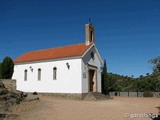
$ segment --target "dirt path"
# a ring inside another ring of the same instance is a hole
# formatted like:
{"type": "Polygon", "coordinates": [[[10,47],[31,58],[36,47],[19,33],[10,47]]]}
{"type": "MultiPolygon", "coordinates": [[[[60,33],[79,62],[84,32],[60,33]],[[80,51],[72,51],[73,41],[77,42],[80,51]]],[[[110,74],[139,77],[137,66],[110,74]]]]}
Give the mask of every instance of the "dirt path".
{"type": "MultiPolygon", "coordinates": [[[[51,97],[44,96],[40,96],[40,101],[24,102],[19,105],[14,106],[12,109],[14,112],[14,114],[18,114],[20,116],[15,120],[129,120],[132,118],[128,117],[124,117],[124,115],[133,114],[155,113],[159,112],[158,111],[155,107],[160,106],[160,99],[158,98],[144,98],[118,97],[114,97],[114,99],[101,101],[84,101],[68,100],[58,99],[51,97]]],[[[142,118],[138,117],[140,118],[134,118],[134,120],[152,120],[149,118],[142,118]]]]}

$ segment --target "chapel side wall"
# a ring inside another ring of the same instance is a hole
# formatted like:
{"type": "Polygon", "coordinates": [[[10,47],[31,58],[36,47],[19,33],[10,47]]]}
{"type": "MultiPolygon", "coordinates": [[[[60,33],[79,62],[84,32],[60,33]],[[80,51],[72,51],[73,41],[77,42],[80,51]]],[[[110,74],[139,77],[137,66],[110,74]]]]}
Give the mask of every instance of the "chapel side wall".
{"type": "Polygon", "coordinates": [[[97,67],[97,92],[101,92],[101,71],[100,66],[101,68],[101,63],[99,59],[96,51],[94,47],[88,51],[82,59],[82,79],[83,77],[82,84],[82,89],[83,91],[81,92],[86,93],[88,92],[88,76],[89,78],[88,74],[88,70],[87,65],[89,64],[97,67]],[[91,58],[91,52],[95,53],[94,54],[94,58],[91,58]]]}
{"type": "Polygon", "coordinates": [[[26,92],[32,92],[49,93],[81,93],[81,75],[81,59],[72,59],[68,60],[64,60],[50,61],[44,62],[46,61],[32,62],[24,64],[15,65],[14,70],[13,79],[16,79],[17,81],[17,90],[23,91],[26,92]],[[57,69],[57,79],[55,80],[53,80],[53,68],[56,67],[57,69]],[[37,78],[38,78],[38,71],[39,67],[41,70],[41,78],[40,82],[37,78]],[[24,81],[24,71],[27,70],[27,81],[24,81]],[[69,70],[66,64],[67,63],[68,63],[70,67],[69,70]],[[30,65],[33,69],[33,71],[30,70],[30,65]]]}

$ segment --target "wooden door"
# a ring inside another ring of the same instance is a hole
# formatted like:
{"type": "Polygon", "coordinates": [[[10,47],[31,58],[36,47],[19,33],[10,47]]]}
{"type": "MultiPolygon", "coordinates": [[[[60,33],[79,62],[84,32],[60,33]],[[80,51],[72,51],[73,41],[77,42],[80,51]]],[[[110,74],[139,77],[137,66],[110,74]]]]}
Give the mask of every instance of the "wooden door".
{"type": "Polygon", "coordinates": [[[94,81],[93,76],[94,78],[94,73],[95,71],[94,70],[90,70],[89,72],[89,76],[90,86],[90,92],[93,92],[94,81]]]}

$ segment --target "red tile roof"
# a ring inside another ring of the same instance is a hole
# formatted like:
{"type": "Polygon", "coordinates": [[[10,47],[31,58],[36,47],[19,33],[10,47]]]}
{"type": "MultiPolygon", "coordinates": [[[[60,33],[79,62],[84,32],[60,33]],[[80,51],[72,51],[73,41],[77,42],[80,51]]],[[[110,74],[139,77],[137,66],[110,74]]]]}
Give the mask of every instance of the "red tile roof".
{"type": "Polygon", "coordinates": [[[42,60],[49,59],[62,58],[67,57],[80,56],[84,54],[85,52],[93,43],[89,45],[87,45],[84,43],[80,44],[66,46],[54,48],[41,50],[29,52],[26,53],[14,60],[14,63],[24,62],[33,61],[42,60]]]}

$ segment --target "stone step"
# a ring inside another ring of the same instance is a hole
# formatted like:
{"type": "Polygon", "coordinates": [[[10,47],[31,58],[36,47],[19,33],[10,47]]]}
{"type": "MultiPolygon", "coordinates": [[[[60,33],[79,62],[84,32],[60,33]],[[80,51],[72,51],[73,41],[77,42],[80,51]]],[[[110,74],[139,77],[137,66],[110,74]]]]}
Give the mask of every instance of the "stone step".
{"type": "Polygon", "coordinates": [[[109,99],[109,96],[107,96],[101,93],[95,92],[91,93],[94,95],[96,99],[109,99]]]}
{"type": "Polygon", "coordinates": [[[28,94],[24,101],[28,101],[39,100],[39,97],[35,95],[31,94],[28,94]]]}
{"type": "Polygon", "coordinates": [[[84,99],[85,100],[105,100],[110,99],[110,97],[98,92],[89,92],[84,99]]]}
{"type": "Polygon", "coordinates": [[[95,96],[90,92],[85,96],[86,97],[82,100],[96,100],[95,96]]]}

